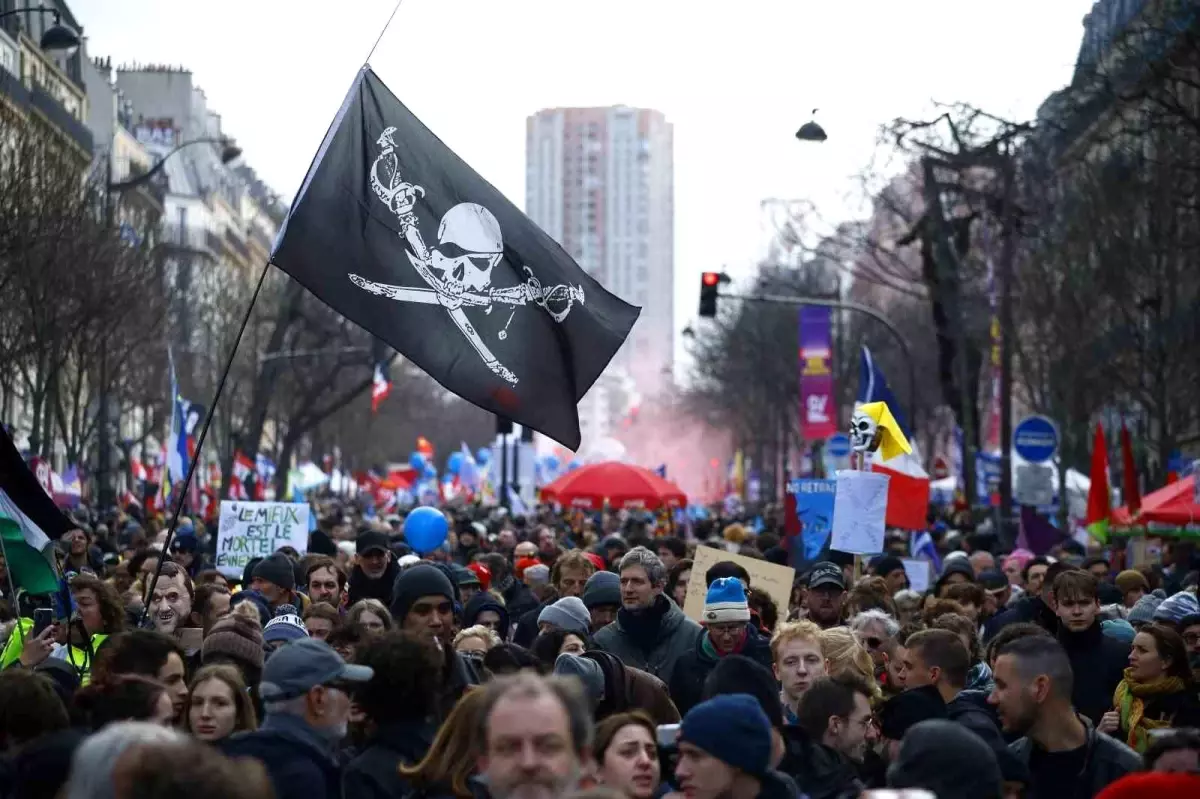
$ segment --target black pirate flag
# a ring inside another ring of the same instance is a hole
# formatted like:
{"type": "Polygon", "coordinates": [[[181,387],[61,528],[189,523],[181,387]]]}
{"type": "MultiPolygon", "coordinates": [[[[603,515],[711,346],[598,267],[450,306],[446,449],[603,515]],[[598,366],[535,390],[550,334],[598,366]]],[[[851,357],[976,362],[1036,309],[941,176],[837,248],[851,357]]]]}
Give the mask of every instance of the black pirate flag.
{"type": "Polygon", "coordinates": [[[577,405],[626,339],[640,311],[611,294],[581,269],[563,249],[427,129],[366,66],[358,74],[303,183],[272,254],[272,261],[331,307],[376,335],[454,393],[488,410],[542,432],[574,450],[580,443],[577,405]]]}

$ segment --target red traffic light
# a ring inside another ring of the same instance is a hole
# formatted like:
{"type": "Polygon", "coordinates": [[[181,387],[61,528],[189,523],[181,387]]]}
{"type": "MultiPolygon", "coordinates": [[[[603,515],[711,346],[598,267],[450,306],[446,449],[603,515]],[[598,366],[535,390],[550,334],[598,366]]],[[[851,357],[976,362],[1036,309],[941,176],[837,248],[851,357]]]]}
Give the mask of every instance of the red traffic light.
{"type": "Polygon", "coordinates": [[[709,272],[705,272],[702,276],[702,284],[705,286],[716,286],[720,281],[720,277],[719,273],[709,272]]]}

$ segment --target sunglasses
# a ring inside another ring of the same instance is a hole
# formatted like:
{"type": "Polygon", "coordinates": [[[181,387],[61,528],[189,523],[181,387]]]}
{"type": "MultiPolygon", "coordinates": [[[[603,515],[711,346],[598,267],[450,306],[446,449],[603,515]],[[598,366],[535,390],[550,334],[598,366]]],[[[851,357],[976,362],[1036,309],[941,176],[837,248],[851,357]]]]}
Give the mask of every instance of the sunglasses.
{"type": "Polygon", "coordinates": [[[865,637],[863,641],[867,648],[872,650],[880,648],[883,644],[883,640],[877,637],[865,637]]]}

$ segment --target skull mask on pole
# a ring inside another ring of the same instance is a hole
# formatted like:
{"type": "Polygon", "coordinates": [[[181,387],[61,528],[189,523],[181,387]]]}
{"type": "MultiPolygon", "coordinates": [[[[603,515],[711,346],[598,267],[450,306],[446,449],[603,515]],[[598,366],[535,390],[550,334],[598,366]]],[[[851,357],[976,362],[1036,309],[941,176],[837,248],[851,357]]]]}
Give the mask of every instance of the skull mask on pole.
{"type": "Polygon", "coordinates": [[[878,423],[872,416],[859,409],[853,413],[849,434],[852,449],[857,452],[874,452],[880,444],[878,423]]]}

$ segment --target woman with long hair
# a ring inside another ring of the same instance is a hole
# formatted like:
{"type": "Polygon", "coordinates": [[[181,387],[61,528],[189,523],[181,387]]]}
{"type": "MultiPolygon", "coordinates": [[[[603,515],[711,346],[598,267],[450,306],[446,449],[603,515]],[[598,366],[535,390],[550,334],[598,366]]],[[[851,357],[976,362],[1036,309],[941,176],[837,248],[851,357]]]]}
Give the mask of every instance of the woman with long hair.
{"type": "Polygon", "coordinates": [[[614,714],[601,722],[596,729],[594,752],[599,782],[607,787],[617,790],[627,799],[649,799],[657,793],[661,778],[661,766],[658,755],[656,727],[650,717],[641,710],[614,714]]]}
{"type": "Polygon", "coordinates": [[[453,797],[457,799],[475,799],[488,796],[486,790],[474,779],[477,760],[484,750],[482,709],[485,691],[479,688],[470,688],[457,702],[440,727],[424,758],[417,764],[410,766],[400,766],[400,775],[412,783],[411,799],[432,799],[436,797],[453,797]]]}
{"type": "Polygon", "coordinates": [[[1157,730],[1200,726],[1200,703],[1197,699],[1183,639],[1174,629],[1160,624],[1151,624],[1141,629],[1134,637],[1124,678],[1117,686],[1113,699],[1114,708],[1103,716],[1098,728],[1117,737],[1139,753],[1144,753],[1150,742],[1150,732],[1157,730]]]}
{"type": "Polygon", "coordinates": [[[193,736],[208,743],[216,743],[237,732],[257,730],[257,716],[252,698],[240,671],[235,666],[224,664],[215,664],[202,667],[191,683],[184,717],[193,736]]]}
{"type": "Polygon", "coordinates": [[[872,687],[873,697],[872,704],[882,700],[882,691],[875,677],[873,661],[870,654],[859,642],[852,631],[846,627],[834,627],[820,631],[820,642],[822,655],[825,659],[827,676],[836,677],[847,673],[861,678],[872,687]]]}

